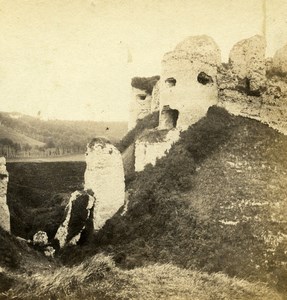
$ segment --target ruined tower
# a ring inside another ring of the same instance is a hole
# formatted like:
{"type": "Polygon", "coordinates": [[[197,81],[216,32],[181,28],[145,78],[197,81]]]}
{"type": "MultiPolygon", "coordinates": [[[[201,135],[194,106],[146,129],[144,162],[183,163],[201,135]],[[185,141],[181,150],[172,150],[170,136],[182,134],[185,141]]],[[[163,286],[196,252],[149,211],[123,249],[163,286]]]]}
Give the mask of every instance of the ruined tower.
{"type": "Polygon", "coordinates": [[[160,129],[170,129],[176,127],[183,129],[196,122],[205,115],[209,107],[218,103],[218,93],[216,76],[218,67],[221,63],[221,57],[219,48],[210,36],[202,36],[195,36],[189,37],[177,45],[173,51],[165,54],[162,61],[162,66],[160,92],[160,129]]]}

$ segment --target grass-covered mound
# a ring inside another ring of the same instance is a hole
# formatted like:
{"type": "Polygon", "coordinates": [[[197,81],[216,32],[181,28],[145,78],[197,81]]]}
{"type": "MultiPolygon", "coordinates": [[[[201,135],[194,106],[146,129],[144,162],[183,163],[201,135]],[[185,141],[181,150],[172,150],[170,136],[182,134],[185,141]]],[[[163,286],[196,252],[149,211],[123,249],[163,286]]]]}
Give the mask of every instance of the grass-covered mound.
{"type": "Polygon", "coordinates": [[[162,265],[155,265],[142,268],[137,268],[133,270],[123,270],[116,267],[113,260],[109,257],[101,255],[97,255],[76,266],[70,268],[62,267],[53,272],[49,271],[34,274],[31,276],[24,276],[18,278],[19,282],[15,288],[2,295],[4,299],[86,299],[116,300],[135,299],[141,300],[174,299],[190,299],[205,300],[209,299],[268,300],[272,300],[281,299],[277,293],[270,290],[262,284],[256,283],[252,283],[242,280],[228,278],[226,275],[218,274],[209,275],[205,273],[185,270],[168,264],[162,265]]]}
{"type": "MultiPolygon", "coordinates": [[[[143,172],[138,173],[135,179],[130,185],[129,209],[125,216],[118,215],[108,221],[91,246],[84,248],[85,254],[103,250],[113,255],[117,263],[128,268],[145,265],[151,262],[167,263],[172,262],[180,267],[203,270],[209,272],[223,272],[231,276],[266,281],[282,292],[286,293],[287,279],[286,260],[286,237],[287,232],[286,217],[287,180],[286,176],[287,168],[287,137],[257,121],[241,117],[236,117],[217,107],[211,107],[206,116],[183,133],[181,139],[172,148],[167,156],[159,160],[155,167],[147,166],[143,172]]],[[[79,253],[68,251],[62,255],[70,262],[80,258],[79,253]]]]}
{"type": "Polygon", "coordinates": [[[85,166],[85,162],[50,162],[48,163],[7,163],[7,169],[9,173],[8,196],[7,194],[8,203],[11,215],[11,226],[13,234],[27,239],[31,239],[34,233],[40,230],[46,231],[50,239],[54,236],[59,226],[63,220],[65,207],[72,191],[83,189],[83,186],[85,166]]]}

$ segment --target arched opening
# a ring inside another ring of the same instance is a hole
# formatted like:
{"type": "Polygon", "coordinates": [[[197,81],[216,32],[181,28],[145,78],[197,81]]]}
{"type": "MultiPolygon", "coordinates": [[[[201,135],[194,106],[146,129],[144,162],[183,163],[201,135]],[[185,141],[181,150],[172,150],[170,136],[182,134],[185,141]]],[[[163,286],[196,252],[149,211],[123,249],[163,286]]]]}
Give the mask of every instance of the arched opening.
{"type": "Polygon", "coordinates": [[[176,79],[172,77],[171,78],[167,78],[165,81],[166,86],[168,87],[172,87],[176,85],[176,79]]]}
{"type": "Polygon", "coordinates": [[[169,129],[176,128],[179,115],[179,111],[175,109],[171,109],[168,105],[166,106],[164,106],[161,112],[161,124],[163,129],[169,129]]]}
{"type": "Polygon", "coordinates": [[[212,77],[208,75],[204,72],[200,72],[197,77],[197,81],[202,84],[205,85],[213,83],[213,81],[212,77]]]}

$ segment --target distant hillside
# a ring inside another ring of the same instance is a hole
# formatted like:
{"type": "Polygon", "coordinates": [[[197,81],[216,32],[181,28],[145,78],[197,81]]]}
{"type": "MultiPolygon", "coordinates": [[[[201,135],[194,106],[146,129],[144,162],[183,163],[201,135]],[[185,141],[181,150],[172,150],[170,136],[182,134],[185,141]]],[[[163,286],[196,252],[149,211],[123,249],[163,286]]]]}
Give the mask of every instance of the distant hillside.
{"type": "MultiPolygon", "coordinates": [[[[118,215],[108,221],[102,231],[98,234],[94,243],[83,248],[84,253],[93,254],[101,249],[113,255],[119,264],[129,268],[148,264],[152,262],[161,263],[172,262],[184,268],[194,268],[210,272],[223,272],[231,276],[265,281],[274,286],[281,292],[287,293],[286,243],[287,227],[287,176],[287,137],[257,121],[241,117],[236,117],[217,107],[211,107],[206,116],[183,133],[181,139],[172,148],[168,155],[158,161],[155,167],[147,166],[128,186],[130,194],[128,213],[124,216],[118,215]]],[[[81,259],[80,248],[75,249],[63,253],[62,258],[69,263],[81,259]]]]}
{"type": "Polygon", "coordinates": [[[25,156],[58,155],[74,153],[84,153],[87,142],[96,136],[104,136],[117,143],[124,135],[127,131],[127,123],[123,122],[104,122],[86,121],[42,120],[30,116],[14,113],[0,112],[0,151],[0,155],[10,156],[25,156]],[[45,151],[48,148],[52,150],[45,151]],[[8,151],[6,147],[10,147],[8,151]]]}
{"type": "Polygon", "coordinates": [[[32,138],[21,133],[20,133],[13,129],[4,125],[0,125],[0,142],[4,139],[9,139],[13,141],[15,143],[21,144],[23,145],[28,144],[33,147],[39,146],[37,147],[42,147],[46,144],[45,143],[38,140],[32,138]]]}

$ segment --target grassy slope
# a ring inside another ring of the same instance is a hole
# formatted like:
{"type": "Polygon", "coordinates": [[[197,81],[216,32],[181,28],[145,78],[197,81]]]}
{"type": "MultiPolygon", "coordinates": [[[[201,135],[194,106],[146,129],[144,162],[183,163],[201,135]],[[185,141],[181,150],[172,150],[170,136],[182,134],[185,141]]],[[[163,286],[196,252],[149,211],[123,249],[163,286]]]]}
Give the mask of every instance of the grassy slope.
{"type": "MultiPolygon", "coordinates": [[[[132,192],[130,196],[129,211],[124,217],[116,216],[110,220],[96,238],[96,242],[81,248],[69,248],[62,253],[63,260],[69,263],[79,261],[96,252],[103,251],[111,253],[118,264],[130,268],[137,266],[146,266],[152,263],[172,263],[184,269],[198,269],[210,272],[223,271],[229,275],[254,280],[266,281],[283,293],[286,286],[286,269],[284,265],[286,245],[282,241],[273,239],[271,233],[275,235],[286,234],[286,181],[287,159],[285,153],[287,138],[257,121],[239,117],[233,117],[221,109],[211,108],[208,115],[182,135],[182,139],[173,147],[168,156],[159,160],[155,167],[148,166],[145,171],[138,174],[136,178],[130,185],[132,192]],[[263,239],[269,235],[268,243],[263,239]],[[239,223],[223,223],[227,221],[239,223]]],[[[98,279],[97,275],[89,275],[98,269],[88,270],[82,265],[69,269],[60,269],[53,274],[47,273],[42,279],[36,274],[27,284],[26,279],[15,293],[32,298],[26,292],[28,284],[34,293],[69,293],[75,297],[86,298],[96,295],[101,299],[123,299],[128,298],[145,299],[183,299],[192,297],[199,299],[221,299],[222,291],[228,286],[226,299],[234,299],[238,292],[238,299],[276,299],[276,294],[270,295],[266,289],[254,293],[240,288],[240,280],[232,282],[222,274],[225,284],[216,281],[219,275],[205,275],[197,272],[195,280],[199,285],[191,284],[192,271],[183,270],[172,266],[148,267],[127,271],[112,267],[112,272],[103,280],[98,279]],[[34,290],[33,282],[39,280],[44,286],[42,290],[34,290]],[[45,286],[44,282],[57,282],[53,285],[45,286]],[[73,290],[69,282],[78,288],[73,290]],[[77,268],[83,268],[79,275],[77,268]],[[205,283],[210,287],[206,292],[205,283]]],[[[87,260],[86,264],[94,265],[87,260]]]]}
{"type": "Polygon", "coordinates": [[[15,142],[23,144],[27,143],[33,146],[38,145],[43,146],[47,140],[51,140],[58,146],[64,145],[63,146],[68,147],[74,144],[85,147],[86,143],[94,137],[97,136],[105,136],[116,143],[127,131],[127,122],[107,122],[85,121],[46,120],[46,121],[26,115],[18,114],[19,117],[15,119],[11,117],[10,113],[4,112],[0,112],[0,138],[2,136],[11,139],[15,144],[15,142]]]}
{"type": "MultiPolygon", "coordinates": [[[[118,263],[129,268],[155,262],[167,263],[172,262],[184,268],[196,268],[210,272],[222,271],[229,275],[254,280],[263,280],[274,286],[283,293],[287,293],[286,244],[283,236],[287,234],[286,217],[286,183],[287,161],[286,153],[287,145],[287,137],[256,121],[240,117],[233,117],[220,108],[210,108],[208,115],[183,134],[181,140],[173,147],[168,156],[159,160],[155,167],[150,166],[140,173],[131,185],[132,192],[130,196],[129,211],[124,217],[116,216],[110,220],[98,235],[94,244],[83,249],[85,254],[103,250],[114,255],[118,263]]],[[[79,253],[67,251],[62,257],[68,256],[70,262],[80,257],[79,253]]]]}
{"type": "Polygon", "coordinates": [[[93,299],[110,300],[115,299],[119,300],[130,299],[148,300],[165,299],[176,299],[180,300],[187,299],[207,300],[208,299],[225,300],[229,299],[248,300],[272,300],[281,299],[277,293],[267,289],[263,284],[255,283],[250,283],[244,280],[232,279],[222,274],[209,275],[205,273],[185,270],[179,268],[171,265],[156,265],[143,268],[138,268],[128,271],[117,268],[111,258],[101,255],[97,255],[72,268],[62,267],[53,272],[48,271],[34,274],[31,276],[15,276],[18,282],[17,287],[3,295],[3,299],[75,299],[93,299]]]}
{"type": "Polygon", "coordinates": [[[0,126],[0,139],[2,139],[6,138],[10,139],[15,143],[24,144],[28,144],[34,147],[37,146],[41,147],[45,145],[44,143],[32,138],[18,132],[8,127],[1,125],[0,126]]]}
{"type": "MultiPolygon", "coordinates": [[[[3,292],[10,288],[19,283],[18,277],[23,275],[23,274],[27,275],[37,271],[51,270],[52,268],[56,266],[56,262],[47,259],[40,253],[34,250],[30,247],[25,242],[18,239],[4,231],[0,227],[0,292],[3,292]]],[[[0,295],[0,299],[2,299],[1,294],[0,295]]]]}

